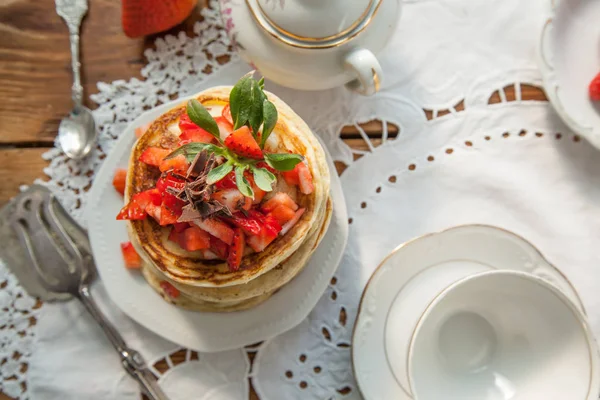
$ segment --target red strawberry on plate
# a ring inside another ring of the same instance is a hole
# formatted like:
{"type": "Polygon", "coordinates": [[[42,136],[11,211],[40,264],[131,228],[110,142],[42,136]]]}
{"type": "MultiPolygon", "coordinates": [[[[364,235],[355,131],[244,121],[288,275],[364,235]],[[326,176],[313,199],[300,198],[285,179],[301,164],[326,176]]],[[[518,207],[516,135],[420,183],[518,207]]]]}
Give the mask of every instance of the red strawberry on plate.
{"type": "Polygon", "coordinates": [[[235,228],[232,243],[229,248],[229,253],[227,259],[227,263],[229,266],[230,270],[235,271],[239,269],[243,255],[245,246],[245,236],[241,228],[235,228]]]}
{"type": "Polygon", "coordinates": [[[600,71],[591,82],[589,86],[589,95],[591,100],[594,101],[600,101],[600,71]]]}
{"type": "Polygon", "coordinates": [[[133,38],[152,34],[167,30],[180,23],[189,16],[198,1],[195,0],[122,0],[122,27],[125,34],[129,37],[133,38]]]}
{"type": "Polygon", "coordinates": [[[224,144],[235,153],[240,156],[259,160],[263,158],[262,151],[252,135],[248,126],[244,126],[234,131],[225,139],[224,144]]]}

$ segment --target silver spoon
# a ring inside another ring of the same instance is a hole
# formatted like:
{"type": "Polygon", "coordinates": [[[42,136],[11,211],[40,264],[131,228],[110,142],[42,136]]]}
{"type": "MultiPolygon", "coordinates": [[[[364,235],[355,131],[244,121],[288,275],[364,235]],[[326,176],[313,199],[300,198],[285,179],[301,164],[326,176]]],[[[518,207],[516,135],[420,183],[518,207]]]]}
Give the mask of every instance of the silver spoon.
{"type": "Polygon", "coordinates": [[[80,159],[86,156],[90,151],[95,143],[97,134],[95,123],[91,111],[82,104],[83,88],[81,84],[80,73],[81,64],[79,60],[79,36],[80,24],[88,9],[88,5],[87,0],[55,0],[57,14],[62,17],[68,27],[70,35],[70,45],[72,57],[72,68],[74,81],[72,87],[72,98],[74,105],[72,110],[68,116],[61,120],[58,132],[58,141],[64,153],[71,159],[80,159]]]}

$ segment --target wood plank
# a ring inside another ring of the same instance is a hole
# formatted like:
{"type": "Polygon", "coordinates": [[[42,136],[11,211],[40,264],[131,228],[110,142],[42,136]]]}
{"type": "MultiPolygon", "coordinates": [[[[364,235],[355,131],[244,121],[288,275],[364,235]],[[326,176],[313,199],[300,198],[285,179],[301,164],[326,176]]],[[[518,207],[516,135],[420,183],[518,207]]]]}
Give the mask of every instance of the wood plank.
{"type": "Polygon", "coordinates": [[[32,183],[36,178],[44,176],[43,169],[49,164],[40,156],[49,149],[43,148],[23,148],[19,149],[0,149],[0,182],[3,182],[0,186],[0,207],[6,204],[10,198],[17,194],[21,185],[32,183]]]}
{"type": "MultiPolygon", "coordinates": [[[[15,0],[0,3],[0,34],[3,38],[0,48],[0,99],[0,143],[23,143],[27,142],[51,144],[54,138],[61,118],[69,112],[72,106],[70,96],[72,80],[68,29],[55,10],[54,1],[15,0]]],[[[207,1],[201,0],[198,8],[183,24],[163,34],[133,39],[126,37],[122,31],[120,21],[121,17],[120,2],[112,0],[95,0],[90,2],[88,14],[83,22],[81,40],[82,78],[87,104],[91,109],[95,106],[89,99],[89,95],[97,92],[96,83],[141,76],[139,71],[147,63],[142,52],[152,46],[157,37],[181,31],[191,34],[195,22],[201,18],[199,10],[207,1]]]]}

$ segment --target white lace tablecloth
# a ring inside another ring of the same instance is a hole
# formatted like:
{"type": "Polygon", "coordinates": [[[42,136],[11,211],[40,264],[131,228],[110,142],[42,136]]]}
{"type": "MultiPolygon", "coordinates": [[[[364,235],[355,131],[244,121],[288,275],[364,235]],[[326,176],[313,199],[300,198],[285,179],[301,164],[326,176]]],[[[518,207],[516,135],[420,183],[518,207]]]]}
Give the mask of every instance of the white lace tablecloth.
{"type": "MultiPolygon", "coordinates": [[[[110,304],[100,284],[93,291],[132,347],[139,349],[151,365],[166,360],[168,372],[155,371],[163,387],[173,400],[248,399],[250,382],[263,400],[360,398],[350,367],[350,339],[360,294],[373,269],[397,244],[422,234],[459,224],[484,222],[511,230],[530,240],[567,275],[582,297],[595,333],[600,335],[600,297],[596,295],[600,276],[600,253],[595,250],[600,232],[600,153],[566,129],[546,102],[521,101],[521,84],[541,86],[535,60],[535,46],[545,10],[552,0],[405,0],[401,26],[380,58],[385,74],[382,92],[368,99],[339,89],[315,93],[298,92],[267,83],[267,87],[288,102],[326,143],[334,158],[349,165],[342,178],[349,214],[350,234],[348,246],[338,271],[310,316],[294,329],[255,347],[213,354],[199,354],[170,343],[132,322],[110,304]],[[368,151],[351,150],[339,137],[340,127],[376,119],[395,124],[401,129],[397,138],[388,138],[386,129],[379,147],[360,130],[368,151]],[[516,99],[507,102],[503,87],[515,85],[516,99]],[[502,102],[490,105],[488,99],[497,91],[502,102]],[[177,352],[184,354],[184,362],[174,362],[170,355],[177,352]],[[463,101],[464,112],[454,108],[463,101]],[[252,367],[248,355],[255,355],[252,367]]],[[[45,304],[38,308],[4,267],[0,268],[0,390],[13,397],[36,400],[63,399],[139,399],[139,389],[121,368],[111,346],[77,303],[45,304]]],[[[99,83],[100,92],[92,98],[100,105],[93,113],[100,129],[99,146],[84,163],[69,162],[56,148],[44,156],[52,162],[45,172],[52,178],[47,184],[81,223],[87,195],[95,172],[128,122],[150,107],[204,87],[233,82],[249,68],[228,50],[229,43],[213,3],[203,13],[205,20],[196,25],[194,38],[183,35],[157,40],[155,49],[147,51],[148,64],[142,72],[145,79],[99,83]],[[229,54],[231,61],[221,66],[215,59],[229,54]],[[212,75],[201,73],[211,67],[212,75]]]]}

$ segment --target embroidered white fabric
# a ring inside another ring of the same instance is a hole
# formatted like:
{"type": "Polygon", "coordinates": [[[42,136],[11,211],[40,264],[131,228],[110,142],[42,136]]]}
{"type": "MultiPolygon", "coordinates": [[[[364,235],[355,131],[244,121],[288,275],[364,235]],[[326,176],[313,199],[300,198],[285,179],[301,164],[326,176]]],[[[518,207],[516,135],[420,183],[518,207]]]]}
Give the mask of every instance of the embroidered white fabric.
{"type": "MultiPolygon", "coordinates": [[[[581,294],[595,334],[600,333],[600,303],[593,284],[600,280],[600,257],[593,244],[600,231],[600,157],[588,143],[569,132],[545,102],[521,101],[521,84],[541,85],[534,58],[542,11],[551,0],[520,1],[406,0],[400,27],[380,58],[385,74],[382,92],[371,98],[360,97],[341,89],[312,93],[298,92],[267,83],[267,88],[285,99],[324,140],[335,160],[348,164],[342,178],[350,219],[350,240],[338,272],[310,316],[296,328],[258,346],[215,354],[199,354],[170,343],[134,323],[111,305],[100,283],[93,293],[131,346],[138,349],[152,366],[164,360],[170,368],[165,372],[154,371],[171,399],[248,399],[250,382],[262,400],[289,399],[337,399],[360,398],[349,363],[351,334],[362,289],[375,266],[398,244],[421,234],[464,223],[486,223],[509,229],[532,241],[550,260],[561,268],[581,294]],[[367,150],[352,150],[338,136],[343,125],[357,125],[367,150]],[[373,141],[357,124],[374,119],[385,121],[382,141],[373,141]],[[507,101],[503,87],[515,85],[515,101],[507,101]],[[398,138],[388,137],[387,122],[400,127],[398,138]],[[490,105],[488,99],[496,92],[502,102],[490,105]],[[454,108],[462,102],[465,111],[454,108]]],[[[77,302],[42,305],[39,309],[4,266],[0,268],[0,390],[12,397],[24,399],[139,399],[139,390],[122,369],[110,345],[77,302]]],[[[68,161],[57,148],[47,152],[49,185],[82,225],[87,192],[98,168],[123,128],[143,111],[167,100],[219,83],[232,83],[249,68],[233,53],[212,0],[211,8],[202,10],[205,20],[195,25],[195,37],[181,35],[157,40],[155,49],[147,51],[148,65],[141,71],[145,79],[99,83],[99,93],[92,97],[100,106],[93,112],[100,130],[99,143],[92,155],[82,163],[68,161]],[[230,56],[227,65],[217,62],[218,56],[230,56]]]]}

